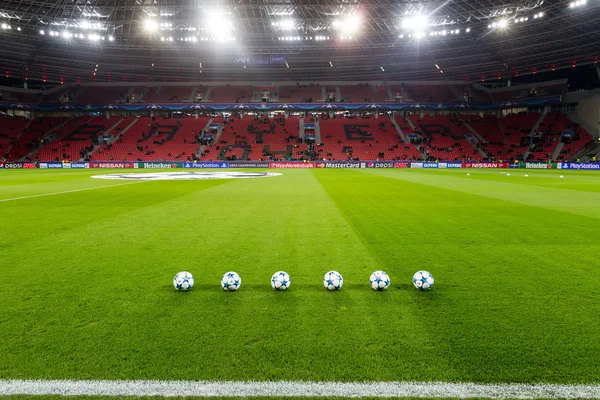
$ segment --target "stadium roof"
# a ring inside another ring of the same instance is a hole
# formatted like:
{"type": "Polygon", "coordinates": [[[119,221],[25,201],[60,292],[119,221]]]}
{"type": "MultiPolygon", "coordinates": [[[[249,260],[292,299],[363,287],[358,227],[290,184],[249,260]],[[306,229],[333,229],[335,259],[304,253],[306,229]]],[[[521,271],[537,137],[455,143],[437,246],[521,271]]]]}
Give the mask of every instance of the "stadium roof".
{"type": "Polygon", "coordinates": [[[593,64],[600,54],[600,0],[517,1],[467,0],[441,1],[383,0],[4,0],[0,4],[0,68],[10,77],[56,82],[121,80],[194,81],[228,80],[232,81],[383,80],[482,79],[495,79],[576,65],[593,64]]]}

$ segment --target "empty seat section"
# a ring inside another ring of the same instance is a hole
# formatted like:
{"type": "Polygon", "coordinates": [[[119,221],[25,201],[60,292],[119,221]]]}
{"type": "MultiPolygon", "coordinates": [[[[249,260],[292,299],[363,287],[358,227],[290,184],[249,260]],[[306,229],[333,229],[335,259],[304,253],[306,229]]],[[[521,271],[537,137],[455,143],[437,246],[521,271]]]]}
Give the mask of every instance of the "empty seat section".
{"type": "Polygon", "coordinates": [[[367,160],[400,160],[413,153],[414,145],[405,144],[399,137],[397,130],[387,115],[380,115],[378,119],[373,116],[364,117],[352,116],[348,118],[340,116],[329,119],[325,118],[319,120],[321,139],[324,145],[317,147],[318,159],[335,160],[348,160],[352,159],[367,160]]]}
{"type": "Polygon", "coordinates": [[[348,85],[340,86],[341,95],[343,100],[347,102],[360,102],[358,103],[383,102],[389,100],[387,90],[387,86],[381,85],[377,86],[373,86],[369,84],[360,84],[356,85],[348,85]]]}
{"type": "Polygon", "coordinates": [[[279,87],[278,98],[280,102],[300,103],[301,102],[318,102],[323,100],[322,91],[321,86],[317,85],[301,85],[289,86],[283,85],[279,87]]]}
{"type": "Polygon", "coordinates": [[[410,115],[409,117],[417,129],[419,134],[423,137],[423,142],[422,146],[425,150],[430,159],[447,160],[461,160],[465,159],[480,160],[484,158],[481,155],[469,142],[465,137],[472,134],[459,120],[452,116],[446,115],[425,116],[421,117],[417,115],[410,115]]]}
{"type": "Polygon", "coordinates": [[[224,86],[212,86],[209,100],[214,103],[231,103],[235,102],[244,103],[250,102],[253,96],[253,86],[248,85],[242,86],[230,86],[226,85],[224,86]]]}
{"type": "Polygon", "coordinates": [[[149,117],[139,117],[131,127],[123,133],[121,137],[110,145],[103,145],[91,158],[95,160],[134,161],[184,161],[193,160],[199,147],[197,140],[200,134],[207,124],[209,117],[203,116],[198,118],[192,117],[177,118],[149,117]]]}
{"type": "Polygon", "coordinates": [[[143,100],[146,103],[178,103],[187,102],[192,93],[193,87],[187,86],[161,86],[159,92],[159,87],[148,87],[144,95],[143,100]]]}

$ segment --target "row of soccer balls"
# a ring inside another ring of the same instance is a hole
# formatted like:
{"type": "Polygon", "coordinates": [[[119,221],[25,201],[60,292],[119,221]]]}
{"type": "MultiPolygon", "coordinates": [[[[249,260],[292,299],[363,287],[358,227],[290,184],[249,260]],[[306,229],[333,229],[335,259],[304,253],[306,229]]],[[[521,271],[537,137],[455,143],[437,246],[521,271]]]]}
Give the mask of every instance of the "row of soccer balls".
{"type": "MultiPolygon", "coordinates": [[[[413,283],[416,288],[420,290],[429,290],[433,288],[434,282],[433,276],[428,271],[417,271],[413,277],[413,283]]],[[[378,291],[382,291],[388,288],[390,284],[390,279],[388,274],[383,271],[376,271],[371,274],[369,281],[371,288],[378,291]]],[[[271,277],[271,285],[275,291],[286,291],[291,286],[291,280],[289,274],[283,271],[278,271],[271,277]]],[[[177,274],[173,280],[173,284],[176,289],[182,291],[188,291],[194,286],[194,279],[191,273],[185,271],[177,274]]],[[[343,284],[343,277],[338,271],[330,271],[325,274],[323,282],[326,289],[333,291],[342,289],[343,284]]],[[[241,285],[241,277],[235,272],[227,272],[221,279],[221,286],[226,291],[235,291],[239,289],[241,285]]]]}

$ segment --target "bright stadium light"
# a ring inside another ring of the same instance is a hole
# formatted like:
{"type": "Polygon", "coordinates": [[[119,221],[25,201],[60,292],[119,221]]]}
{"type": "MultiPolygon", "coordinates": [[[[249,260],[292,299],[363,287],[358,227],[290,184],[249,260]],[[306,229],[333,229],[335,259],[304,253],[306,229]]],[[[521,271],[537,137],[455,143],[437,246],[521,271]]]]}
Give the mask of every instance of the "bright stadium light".
{"type": "Polygon", "coordinates": [[[45,31],[44,30],[40,30],[39,33],[41,35],[45,35],[45,31]]]}
{"type": "Polygon", "coordinates": [[[355,15],[348,16],[344,18],[333,21],[332,26],[342,32],[347,34],[356,32],[360,29],[362,20],[359,14],[353,14],[355,15]]]}
{"type": "Polygon", "coordinates": [[[230,18],[225,15],[217,14],[213,14],[206,20],[205,27],[206,30],[216,36],[225,35],[230,31],[234,29],[233,22],[230,18]]]}
{"type": "Polygon", "coordinates": [[[158,26],[157,22],[153,20],[149,19],[144,21],[144,29],[148,32],[153,32],[157,30],[158,26]]]}
{"type": "Polygon", "coordinates": [[[426,16],[420,15],[413,16],[405,17],[402,23],[402,28],[409,31],[421,31],[428,26],[428,22],[426,16]]]}
{"type": "Polygon", "coordinates": [[[506,19],[502,19],[498,21],[498,27],[501,28],[506,28],[508,24],[508,21],[506,19]]]}

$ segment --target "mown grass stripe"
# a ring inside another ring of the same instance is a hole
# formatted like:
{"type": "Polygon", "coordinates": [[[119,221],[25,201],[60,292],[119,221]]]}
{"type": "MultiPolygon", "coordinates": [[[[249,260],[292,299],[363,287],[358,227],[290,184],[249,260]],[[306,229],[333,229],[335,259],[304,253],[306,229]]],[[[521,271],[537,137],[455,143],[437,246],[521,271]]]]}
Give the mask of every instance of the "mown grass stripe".
{"type": "Polygon", "coordinates": [[[134,184],[142,182],[137,180],[136,182],[132,182],[110,185],[106,185],[87,188],[76,189],[64,191],[56,192],[45,193],[33,195],[17,197],[4,199],[0,199],[0,202],[6,202],[27,199],[42,197],[63,194],[79,192],[105,188],[121,186],[134,184]]]}
{"type": "Polygon", "coordinates": [[[0,395],[123,396],[137,396],[182,397],[186,396],[207,397],[290,397],[294,396],[311,397],[404,397],[439,398],[538,399],[600,399],[600,385],[536,384],[503,383],[497,384],[426,382],[295,382],[287,381],[257,382],[223,381],[90,381],[64,380],[0,380],[0,395]]]}

